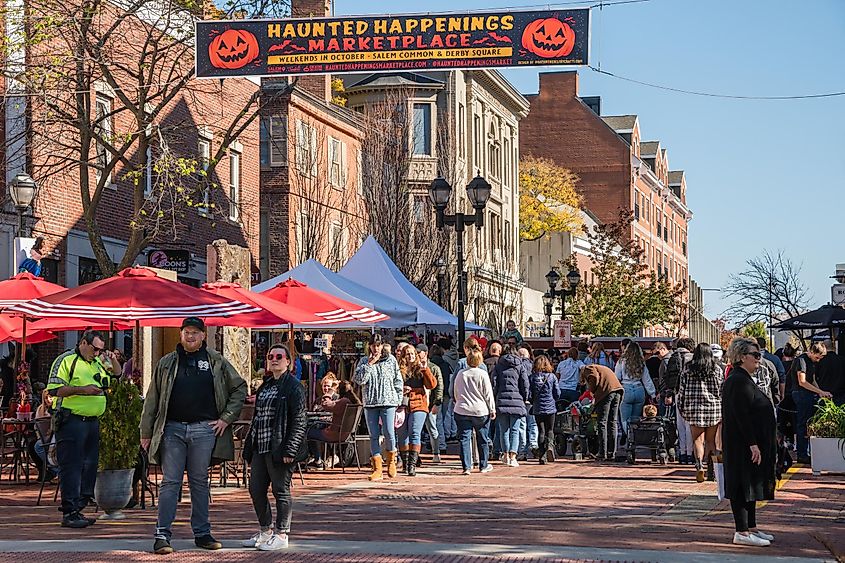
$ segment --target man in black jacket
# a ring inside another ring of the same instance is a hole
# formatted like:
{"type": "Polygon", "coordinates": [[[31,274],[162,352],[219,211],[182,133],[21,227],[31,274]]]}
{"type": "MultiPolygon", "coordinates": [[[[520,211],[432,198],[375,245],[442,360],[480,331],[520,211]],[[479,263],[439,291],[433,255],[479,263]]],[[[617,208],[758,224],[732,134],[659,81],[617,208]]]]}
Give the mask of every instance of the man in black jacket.
{"type": "MultiPolygon", "coordinates": [[[[666,406],[672,405],[679,388],[680,377],[685,367],[692,359],[692,351],[695,347],[695,342],[690,338],[681,338],[676,341],[675,350],[669,358],[660,374],[660,392],[666,406]]],[[[683,418],[676,408],[676,422],[678,434],[678,449],[677,453],[678,461],[682,464],[693,464],[691,431],[689,425],[683,418]]]]}

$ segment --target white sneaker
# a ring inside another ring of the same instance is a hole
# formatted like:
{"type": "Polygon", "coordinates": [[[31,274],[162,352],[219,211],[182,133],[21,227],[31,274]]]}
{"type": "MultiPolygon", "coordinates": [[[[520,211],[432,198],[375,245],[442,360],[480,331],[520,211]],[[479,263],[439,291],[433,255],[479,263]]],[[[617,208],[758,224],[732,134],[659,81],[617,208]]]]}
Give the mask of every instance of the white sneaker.
{"type": "Polygon", "coordinates": [[[758,530],[759,531],[752,531],[751,534],[763,539],[769,541],[770,543],[774,541],[774,536],[758,530]]]}
{"type": "Polygon", "coordinates": [[[499,461],[507,465],[509,465],[509,460],[508,462],[507,454],[502,453],[499,457],[499,461]]]}
{"type": "Polygon", "coordinates": [[[492,465],[488,463],[485,467],[480,470],[481,473],[488,473],[494,470],[492,465]]]}
{"type": "Polygon", "coordinates": [[[441,462],[441,458],[439,453],[437,453],[433,455],[433,459],[432,462],[436,464],[440,464],[441,462]]]}
{"type": "Polygon", "coordinates": [[[468,476],[471,475],[471,469],[466,469],[462,471],[462,475],[468,476]]]}
{"type": "Polygon", "coordinates": [[[739,545],[762,547],[768,546],[770,545],[770,541],[753,534],[746,535],[736,532],[733,539],[733,543],[739,545]]]}
{"type": "Polygon", "coordinates": [[[511,467],[519,467],[519,464],[516,458],[512,458],[511,460],[510,458],[508,465],[511,467]]]}
{"type": "Polygon", "coordinates": [[[247,540],[242,541],[242,546],[248,548],[255,548],[262,544],[267,542],[273,535],[272,530],[260,531],[247,540]]]}
{"type": "Polygon", "coordinates": [[[258,549],[264,551],[271,551],[280,550],[288,548],[289,542],[287,534],[273,534],[269,540],[262,544],[258,545],[258,549]]]}

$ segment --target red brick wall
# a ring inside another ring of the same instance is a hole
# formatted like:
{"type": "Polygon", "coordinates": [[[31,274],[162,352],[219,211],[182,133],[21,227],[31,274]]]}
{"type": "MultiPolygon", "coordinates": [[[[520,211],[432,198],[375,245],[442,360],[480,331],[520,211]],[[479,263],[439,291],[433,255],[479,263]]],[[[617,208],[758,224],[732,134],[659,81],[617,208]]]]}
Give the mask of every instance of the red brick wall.
{"type": "MultiPolygon", "coordinates": [[[[198,135],[200,128],[206,128],[212,135],[211,155],[215,155],[221,144],[223,132],[257,89],[257,85],[245,79],[227,79],[223,81],[190,81],[183,93],[176,96],[156,121],[163,126],[175,126],[178,132],[169,134],[174,139],[171,145],[177,157],[196,158],[198,154],[198,135]]],[[[204,257],[206,245],[216,239],[223,238],[232,243],[249,247],[257,263],[259,223],[259,128],[257,119],[237,138],[242,146],[240,171],[241,205],[240,222],[231,221],[218,213],[203,218],[196,209],[182,208],[175,218],[176,240],[198,255],[204,257]]],[[[70,229],[88,230],[83,221],[78,168],[73,166],[47,177],[44,160],[49,156],[35,151],[32,166],[41,188],[33,207],[38,220],[33,234],[46,236],[48,250],[56,249],[63,257],[65,252],[63,240],[70,229]],[[38,177],[39,168],[45,177],[38,177]]],[[[118,167],[112,174],[116,189],[105,189],[97,212],[96,221],[102,235],[121,240],[127,240],[133,209],[133,182],[125,177],[125,170],[118,167]]],[[[229,162],[224,153],[212,179],[222,187],[213,192],[213,203],[228,216],[228,196],[229,162]]],[[[137,127],[131,114],[125,111],[116,114],[113,120],[115,134],[127,134],[137,127]]],[[[134,19],[133,27],[125,32],[127,44],[142,37],[143,23],[134,19]]],[[[184,64],[193,65],[191,51],[184,51],[184,64]]],[[[108,13],[99,22],[104,27],[110,23],[108,13]]],[[[34,107],[35,122],[43,108],[34,107]]],[[[158,240],[157,245],[166,246],[169,240],[158,240]]],[[[116,96],[113,101],[115,109],[121,106],[116,96]]],[[[144,257],[139,256],[135,261],[143,263],[144,257]]],[[[91,100],[93,105],[95,96],[92,91],[91,100]]],[[[95,176],[91,171],[92,186],[95,176]]]]}
{"type": "Polygon", "coordinates": [[[520,154],[548,158],[578,174],[579,178],[578,190],[584,196],[585,204],[601,221],[608,222],[617,219],[619,207],[630,208],[631,178],[630,147],[620,138],[591,110],[577,99],[578,76],[576,72],[551,72],[540,74],[540,90],[538,95],[527,96],[531,104],[529,115],[520,122],[520,154]]]}

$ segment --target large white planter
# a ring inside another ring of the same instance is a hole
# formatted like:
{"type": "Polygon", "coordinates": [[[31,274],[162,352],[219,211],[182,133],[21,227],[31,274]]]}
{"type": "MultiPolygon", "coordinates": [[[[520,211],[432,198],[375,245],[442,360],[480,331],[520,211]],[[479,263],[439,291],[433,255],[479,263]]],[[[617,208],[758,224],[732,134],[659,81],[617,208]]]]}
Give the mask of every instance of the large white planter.
{"type": "Polygon", "coordinates": [[[812,471],[814,475],[819,475],[823,471],[839,473],[845,473],[845,440],[837,438],[826,438],[810,437],[812,471]]]}

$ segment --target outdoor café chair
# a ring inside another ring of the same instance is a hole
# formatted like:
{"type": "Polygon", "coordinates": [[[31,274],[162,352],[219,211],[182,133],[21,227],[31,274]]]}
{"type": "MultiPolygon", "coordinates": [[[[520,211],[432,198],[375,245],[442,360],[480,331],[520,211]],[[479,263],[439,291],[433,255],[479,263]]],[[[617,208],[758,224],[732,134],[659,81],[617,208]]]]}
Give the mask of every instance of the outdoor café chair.
{"type": "MultiPolygon", "coordinates": [[[[358,470],[361,471],[360,462],[358,454],[356,433],[359,426],[363,412],[363,405],[357,405],[347,404],[345,408],[341,422],[341,426],[337,442],[316,440],[323,443],[324,451],[324,460],[328,458],[329,452],[329,448],[331,448],[331,468],[334,469],[334,458],[336,455],[340,459],[343,445],[351,445],[353,450],[353,454],[358,470]]],[[[345,473],[345,463],[341,463],[342,472],[345,473]]]]}
{"type": "MultiPolygon", "coordinates": [[[[45,453],[41,466],[41,475],[42,477],[36,506],[40,506],[41,499],[47,482],[43,477],[47,475],[48,469],[49,450],[52,445],[52,430],[51,425],[52,419],[49,415],[45,417],[39,417],[35,419],[35,427],[36,435],[43,445],[45,453]]],[[[57,476],[57,483],[54,495],[53,502],[57,501],[59,489],[59,476],[57,476]]]]}

